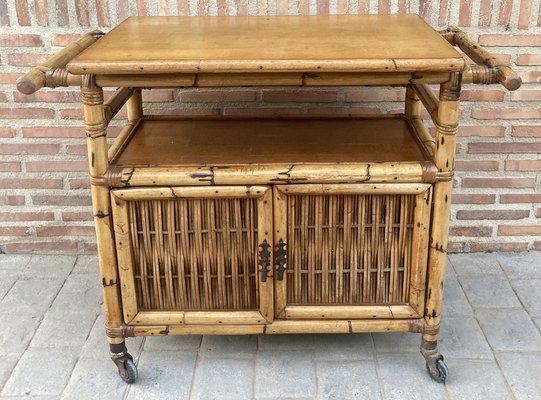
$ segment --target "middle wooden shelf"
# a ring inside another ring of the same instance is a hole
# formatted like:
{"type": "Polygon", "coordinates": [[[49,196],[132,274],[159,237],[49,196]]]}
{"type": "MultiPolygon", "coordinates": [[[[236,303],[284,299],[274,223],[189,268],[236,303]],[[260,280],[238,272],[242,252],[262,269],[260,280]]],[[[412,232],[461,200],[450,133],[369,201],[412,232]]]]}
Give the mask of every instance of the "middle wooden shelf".
{"type": "Polygon", "coordinates": [[[369,118],[232,118],[220,117],[184,118],[148,116],[125,127],[109,151],[111,164],[106,175],[106,184],[111,187],[177,185],[218,185],[308,183],[421,182],[430,183],[447,178],[438,175],[425,132],[420,134],[418,121],[406,119],[402,114],[369,118]]]}

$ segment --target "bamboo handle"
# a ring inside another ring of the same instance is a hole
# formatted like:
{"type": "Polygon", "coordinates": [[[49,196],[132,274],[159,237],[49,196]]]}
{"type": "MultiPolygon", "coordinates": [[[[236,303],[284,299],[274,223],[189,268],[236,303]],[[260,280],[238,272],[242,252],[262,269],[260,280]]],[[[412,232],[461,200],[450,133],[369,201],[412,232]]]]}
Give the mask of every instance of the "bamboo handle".
{"type": "Polygon", "coordinates": [[[444,30],[439,32],[446,40],[454,46],[458,46],[462,51],[476,63],[476,65],[470,65],[469,69],[465,71],[466,77],[465,81],[482,84],[487,84],[500,83],[508,90],[516,90],[521,86],[522,80],[508,65],[502,64],[492,55],[469,37],[457,27],[451,26],[444,30]]]}
{"type": "Polygon", "coordinates": [[[99,30],[95,30],[86,34],[57,53],[41,65],[34,68],[31,71],[17,79],[17,89],[22,93],[27,94],[31,94],[45,86],[49,87],[66,86],[79,82],[81,79],[70,74],[63,68],[75,57],[105,34],[99,30]]]}

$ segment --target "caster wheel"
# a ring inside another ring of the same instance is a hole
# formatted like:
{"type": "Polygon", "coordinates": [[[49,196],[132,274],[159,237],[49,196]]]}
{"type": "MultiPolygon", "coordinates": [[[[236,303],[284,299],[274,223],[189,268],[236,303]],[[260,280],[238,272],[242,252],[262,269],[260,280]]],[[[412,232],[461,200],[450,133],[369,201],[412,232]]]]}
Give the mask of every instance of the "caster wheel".
{"type": "Polygon", "coordinates": [[[446,379],[448,374],[448,369],[445,363],[442,358],[437,359],[433,365],[429,365],[432,363],[427,362],[426,365],[427,370],[432,379],[439,383],[443,383],[446,379]]]}
{"type": "Polygon", "coordinates": [[[134,383],[138,376],[137,366],[135,364],[133,360],[134,359],[128,358],[123,362],[123,366],[121,368],[119,365],[119,374],[122,379],[127,383],[134,383]]]}

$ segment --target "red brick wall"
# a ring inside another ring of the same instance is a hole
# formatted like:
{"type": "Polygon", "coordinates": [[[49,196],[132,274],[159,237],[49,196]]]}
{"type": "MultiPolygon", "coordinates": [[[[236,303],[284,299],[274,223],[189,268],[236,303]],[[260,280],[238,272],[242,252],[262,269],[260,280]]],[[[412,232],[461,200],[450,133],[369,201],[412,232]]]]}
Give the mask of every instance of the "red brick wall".
{"type": "MultiPolygon", "coordinates": [[[[188,0],[0,0],[0,251],[75,252],[94,250],[94,243],[83,134],[78,90],[43,90],[30,97],[17,93],[13,84],[17,76],[76,38],[79,34],[97,26],[106,31],[130,15],[221,15],[418,12],[434,27],[457,25],[506,61],[510,61],[523,78],[523,88],[515,93],[507,93],[499,86],[484,87],[467,85],[463,93],[462,126],[459,133],[459,149],[451,233],[451,250],[458,251],[514,250],[541,249],[541,192],[540,188],[541,146],[541,27],[540,0],[463,0],[459,1],[399,0],[188,0]]],[[[160,112],[211,114],[293,114],[383,112],[401,109],[402,90],[396,89],[357,89],[301,91],[253,90],[152,91],[143,93],[148,106],[160,112]]]]}

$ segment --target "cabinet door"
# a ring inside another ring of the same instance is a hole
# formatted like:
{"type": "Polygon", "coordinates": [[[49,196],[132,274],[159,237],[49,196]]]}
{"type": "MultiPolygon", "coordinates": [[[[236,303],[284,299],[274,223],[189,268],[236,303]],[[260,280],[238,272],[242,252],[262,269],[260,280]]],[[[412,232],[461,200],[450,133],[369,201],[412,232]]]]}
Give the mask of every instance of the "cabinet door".
{"type": "Polygon", "coordinates": [[[308,184],[304,185],[282,185],[274,187],[274,244],[277,249],[275,279],[275,317],[290,319],[315,319],[414,318],[422,315],[424,306],[426,265],[430,216],[431,186],[426,184],[327,184],[319,185],[308,184]]]}
{"type": "Polygon", "coordinates": [[[272,190],[268,186],[232,187],[172,187],[120,189],[111,191],[115,237],[124,317],[126,323],[136,325],[187,324],[257,324],[271,322],[273,318],[272,241],[272,190]]]}

